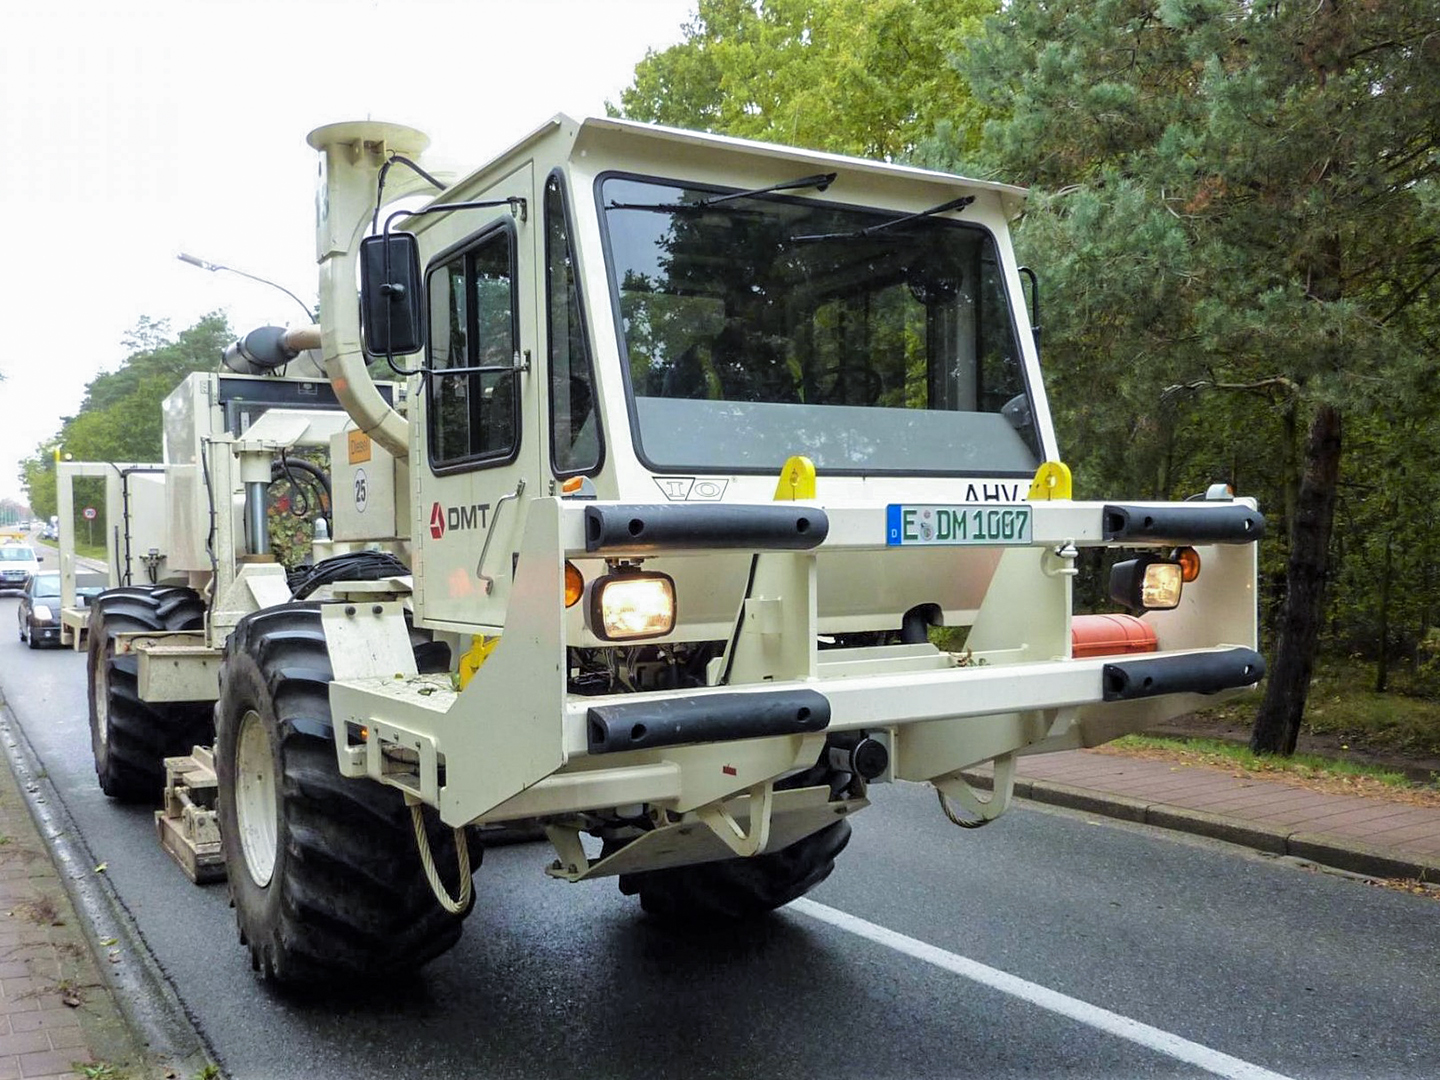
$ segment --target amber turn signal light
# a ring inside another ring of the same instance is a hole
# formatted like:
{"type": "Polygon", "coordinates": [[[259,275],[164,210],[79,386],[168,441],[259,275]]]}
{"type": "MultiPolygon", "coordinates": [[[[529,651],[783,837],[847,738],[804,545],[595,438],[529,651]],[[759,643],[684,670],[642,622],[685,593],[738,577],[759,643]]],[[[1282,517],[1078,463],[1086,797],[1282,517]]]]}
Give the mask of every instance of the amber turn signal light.
{"type": "Polygon", "coordinates": [[[1201,561],[1197,551],[1189,546],[1177,550],[1174,554],[1174,559],[1180,564],[1183,583],[1189,583],[1195,581],[1199,576],[1201,568],[1201,561]]]}
{"type": "Polygon", "coordinates": [[[584,590],[584,580],[578,568],[571,562],[567,560],[564,567],[565,575],[565,608],[573,607],[582,597],[584,590]]]}

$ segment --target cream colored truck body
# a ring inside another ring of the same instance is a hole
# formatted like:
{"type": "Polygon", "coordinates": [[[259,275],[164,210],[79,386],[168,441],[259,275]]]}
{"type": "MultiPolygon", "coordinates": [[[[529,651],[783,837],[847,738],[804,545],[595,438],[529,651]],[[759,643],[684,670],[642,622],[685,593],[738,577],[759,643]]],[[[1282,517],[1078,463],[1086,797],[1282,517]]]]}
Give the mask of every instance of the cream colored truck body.
{"type": "MultiPolygon", "coordinates": [[[[1031,499],[1031,468],[963,471],[942,458],[910,474],[843,474],[820,466],[812,498],[776,504],[777,459],[763,470],[679,470],[647,466],[634,415],[622,318],[616,317],[601,192],[609,175],[684,181],[714,192],[751,191],[811,173],[835,173],[832,184],[795,197],[897,215],[921,214],[962,195],[974,200],[954,217],[989,234],[1029,398],[1036,464],[1059,459],[1007,224],[1022,202],[1022,190],[892,165],[606,120],[559,117],[432,199],[437,204],[510,199],[505,205],[399,217],[396,227],[416,234],[427,274],[492,228],[512,238],[519,435],[512,458],[449,470],[431,467],[431,402],[420,377],[411,378],[408,421],[366,394],[355,294],[357,248],[373,214],[378,168],[392,153],[418,160],[424,137],[394,125],[334,125],[310,136],[323,158],[317,255],[321,265],[324,367],[363,431],[407,461],[416,625],[434,630],[461,655],[488,637],[500,640],[462,691],[451,678],[415,675],[401,602],[327,605],[323,616],[335,678],[329,689],[342,774],[397,786],[454,825],[542,817],[560,856],[550,872],[571,880],[774,850],[866,805],[861,790],[833,799],[824,787],[776,791],[774,782],[813,763],[834,734],[862,730],[888,747],[889,765],[876,780],[928,781],[985,820],[1005,808],[1015,754],[1094,745],[1155,720],[1185,712],[1258,679],[1254,537],[1200,528],[1203,571],[1173,611],[1148,613],[1160,651],[1142,658],[1071,658],[1072,587],[1079,550],[1100,545],[1164,551],[1189,542],[1162,521],[1259,521],[1248,501],[1149,505],[1070,501],[1066,484],[1031,499]],[[572,692],[576,650],[614,649],[590,630],[583,606],[564,605],[567,559],[591,582],[609,566],[636,562],[674,577],[677,617],[673,632],[643,645],[724,641],[701,686],[594,695],[572,692]],[[564,191],[568,239],[593,366],[604,453],[573,494],[552,461],[545,218],[547,184],[564,191]],[[891,506],[1028,506],[1032,529],[1025,542],[977,546],[908,546],[886,543],[891,506]],[[801,548],[747,545],[701,524],[678,542],[626,541],[622,523],[653,517],[666,537],[696,506],[733,508],[741,521],[784,505],[824,533],[822,542],[801,548]],[[811,702],[829,714],[822,727],[719,740],[684,736],[685,717],[807,710],[811,702]],[[946,626],[971,626],[962,655],[922,642],[844,647],[845,637],[893,629],[920,604],[935,604],[946,626]],[[642,815],[649,825],[602,858],[580,841],[598,822],[642,815]],[[683,718],[667,743],[626,749],[616,732],[645,729],[673,707],[683,718]],[[988,802],[961,779],[961,770],[994,762],[997,789],[988,802]],[[1115,531],[1117,505],[1126,519],[1161,518],[1159,532],[1115,531]]],[[[395,166],[387,196],[420,190],[418,178],[395,166]]],[[[393,358],[404,369],[435,361],[433,350],[393,358]]],[[[798,429],[790,454],[811,451],[798,429]]]]}

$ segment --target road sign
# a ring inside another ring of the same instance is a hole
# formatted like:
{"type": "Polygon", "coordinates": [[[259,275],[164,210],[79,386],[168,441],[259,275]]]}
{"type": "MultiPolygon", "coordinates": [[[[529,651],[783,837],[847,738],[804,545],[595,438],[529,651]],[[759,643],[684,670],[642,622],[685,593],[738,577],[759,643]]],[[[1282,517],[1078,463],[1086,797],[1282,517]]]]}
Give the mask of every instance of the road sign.
{"type": "Polygon", "coordinates": [[[83,510],[83,515],[86,520],[94,520],[97,516],[95,508],[91,507],[85,507],[83,510]]]}

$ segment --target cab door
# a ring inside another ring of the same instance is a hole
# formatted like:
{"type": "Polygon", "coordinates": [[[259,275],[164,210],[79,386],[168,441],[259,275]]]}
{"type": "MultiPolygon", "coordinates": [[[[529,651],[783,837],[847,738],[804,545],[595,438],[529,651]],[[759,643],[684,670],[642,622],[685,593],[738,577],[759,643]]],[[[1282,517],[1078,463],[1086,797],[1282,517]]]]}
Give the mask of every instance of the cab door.
{"type": "Polygon", "coordinates": [[[470,197],[477,201],[524,199],[526,212],[510,206],[453,212],[448,228],[464,223],[464,235],[431,258],[425,270],[428,313],[427,369],[419,394],[422,418],[417,476],[415,556],[417,616],[425,625],[471,632],[494,631],[503,625],[529,501],[541,491],[539,481],[544,429],[539,423],[538,381],[532,370],[537,332],[533,168],[526,164],[492,187],[470,197]]]}

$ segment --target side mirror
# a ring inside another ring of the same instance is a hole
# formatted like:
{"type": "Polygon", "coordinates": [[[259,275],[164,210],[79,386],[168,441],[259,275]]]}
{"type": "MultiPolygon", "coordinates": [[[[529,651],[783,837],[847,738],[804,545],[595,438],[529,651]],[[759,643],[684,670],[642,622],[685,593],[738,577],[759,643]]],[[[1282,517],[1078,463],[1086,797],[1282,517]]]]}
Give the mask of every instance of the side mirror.
{"type": "Polygon", "coordinates": [[[390,356],[414,353],[424,346],[423,303],[418,242],[413,234],[400,232],[368,237],[361,241],[360,256],[362,335],[364,348],[371,356],[390,356]]]}

